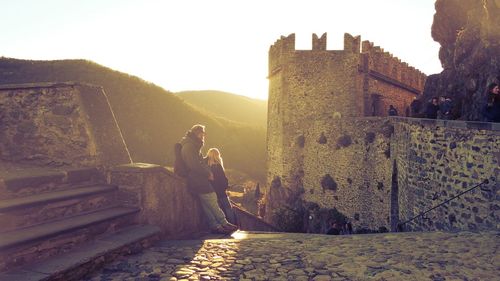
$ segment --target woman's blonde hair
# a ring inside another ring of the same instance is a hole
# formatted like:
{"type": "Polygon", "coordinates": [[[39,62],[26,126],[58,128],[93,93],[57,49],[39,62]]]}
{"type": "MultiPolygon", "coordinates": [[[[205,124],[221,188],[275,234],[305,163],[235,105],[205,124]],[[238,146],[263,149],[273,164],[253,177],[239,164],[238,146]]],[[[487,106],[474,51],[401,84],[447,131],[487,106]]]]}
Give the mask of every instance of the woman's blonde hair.
{"type": "Polygon", "coordinates": [[[223,160],[219,151],[217,148],[210,148],[207,153],[208,163],[209,166],[216,164],[220,164],[224,170],[223,161],[223,160]]]}

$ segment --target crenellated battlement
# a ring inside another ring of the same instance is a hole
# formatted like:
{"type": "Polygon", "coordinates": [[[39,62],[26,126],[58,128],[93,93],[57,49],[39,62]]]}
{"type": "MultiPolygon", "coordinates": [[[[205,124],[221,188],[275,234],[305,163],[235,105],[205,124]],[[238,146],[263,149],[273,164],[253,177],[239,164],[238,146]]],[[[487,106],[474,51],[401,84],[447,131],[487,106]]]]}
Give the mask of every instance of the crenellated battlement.
{"type": "Polygon", "coordinates": [[[321,37],[319,37],[314,33],[313,32],[312,39],[312,50],[326,50],[327,42],[327,33],[323,33],[321,37]]]}
{"type": "Polygon", "coordinates": [[[354,37],[348,33],[345,33],[344,36],[344,51],[346,51],[354,53],[359,53],[360,51],[361,38],[360,36],[356,36],[354,37]]]}
{"type": "Polygon", "coordinates": [[[279,51],[286,50],[291,51],[295,50],[295,34],[293,33],[289,35],[285,37],[286,36],[281,36],[280,39],[276,40],[274,44],[270,46],[270,52],[276,52],[278,49],[279,51]]]}
{"type": "Polygon", "coordinates": [[[389,52],[384,51],[384,49],[376,45],[372,42],[365,40],[362,44],[361,52],[368,57],[368,63],[367,68],[372,71],[374,71],[398,81],[405,85],[407,85],[422,92],[426,77],[426,75],[419,70],[398,58],[389,52]]]}
{"type": "Polygon", "coordinates": [[[295,50],[295,34],[293,33],[287,36],[283,36],[279,39],[270,47],[269,52],[269,66],[268,70],[269,72],[269,76],[273,75],[276,71],[280,71],[279,70],[280,65],[286,61],[295,50]]]}
{"type": "Polygon", "coordinates": [[[290,60],[297,51],[302,53],[307,52],[321,56],[325,56],[325,52],[317,53],[318,51],[323,51],[334,52],[338,54],[343,53],[347,55],[352,54],[360,54],[359,64],[361,69],[365,72],[375,72],[380,75],[396,81],[419,92],[423,90],[424,83],[427,76],[419,70],[398,58],[391,53],[386,51],[382,48],[367,40],[361,42],[361,36],[353,36],[348,33],[344,33],[344,43],[343,50],[327,50],[327,33],[323,33],[321,37],[313,33],[312,36],[312,50],[297,50],[295,46],[296,38],[294,33],[287,36],[282,36],[270,47],[269,54],[269,76],[278,71],[281,65],[290,60]]]}

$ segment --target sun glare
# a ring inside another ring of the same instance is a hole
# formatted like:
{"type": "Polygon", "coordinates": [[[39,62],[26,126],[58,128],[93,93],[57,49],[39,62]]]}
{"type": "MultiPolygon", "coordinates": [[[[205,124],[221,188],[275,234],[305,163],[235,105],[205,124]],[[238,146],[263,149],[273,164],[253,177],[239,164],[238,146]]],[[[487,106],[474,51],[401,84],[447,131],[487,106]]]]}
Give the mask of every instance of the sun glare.
{"type": "Polygon", "coordinates": [[[430,31],[434,10],[434,0],[416,1],[405,0],[375,1],[362,0],[350,1],[332,1],[320,0],[304,1],[238,2],[226,0],[208,1],[197,0],[177,1],[83,1],[71,5],[61,0],[51,1],[42,5],[35,1],[24,0],[1,5],[4,12],[0,24],[3,28],[0,40],[0,55],[13,58],[46,60],[57,59],[87,59],[111,68],[137,76],[174,92],[186,90],[220,90],[267,100],[268,83],[266,79],[269,47],[281,36],[296,33],[296,49],[311,49],[311,33],[328,33],[327,47],[331,50],[343,49],[343,34],[361,35],[363,40],[370,40],[427,74],[437,73],[441,71],[438,55],[439,45],[432,40],[430,31]],[[27,16],[20,23],[13,15],[21,8],[27,16]]]}

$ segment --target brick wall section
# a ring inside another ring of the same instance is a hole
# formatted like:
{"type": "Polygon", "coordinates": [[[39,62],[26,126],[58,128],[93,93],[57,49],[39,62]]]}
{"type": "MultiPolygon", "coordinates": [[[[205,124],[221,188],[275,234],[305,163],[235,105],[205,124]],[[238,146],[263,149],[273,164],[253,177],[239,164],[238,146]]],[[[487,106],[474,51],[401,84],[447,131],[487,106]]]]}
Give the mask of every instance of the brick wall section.
{"type": "MultiPolygon", "coordinates": [[[[389,53],[379,47],[368,41],[362,41],[361,48],[360,69],[364,78],[364,86],[363,90],[364,94],[365,109],[364,116],[387,116],[388,107],[392,104],[398,111],[399,116],[405,116],[406,111],[413,99],[422,94],[426,79],[426,75],[389,53]],[[378,95],[379,99],[377,109],[373,109],[375,101],[373,95],[378,95]]],[[[350,37],[346,34],[346,40],[350,37]]]]}
{"type": "Polygon", "coordinates": [[[122,164],[131,162],[129,154],[103,90],[101,87],[69,82],[67,83],[54,83],[7,85],[0,86],[0,160],[6,161],[23,162],[41,165],[49,165],[88,166],[122,164]]]}
{"type": "Polygon", "coordinates": [[[426,215],[427,220],[419,220],[409,226],[414,230],[474,230],[499,229],[500,214],[499,191],[500,187],[497,179],[500,172],[500,128],[499,124],[455,121],[448,121],[417,119],[404,119],[394,118],[395,131],[392,143],[393,154],[396,155],[398,169],[400,221],[404,221],[438,204],[443,201],[488,179],[489,183],[474,191],[463,195],[444,206],[432,211],[426,215]]]}

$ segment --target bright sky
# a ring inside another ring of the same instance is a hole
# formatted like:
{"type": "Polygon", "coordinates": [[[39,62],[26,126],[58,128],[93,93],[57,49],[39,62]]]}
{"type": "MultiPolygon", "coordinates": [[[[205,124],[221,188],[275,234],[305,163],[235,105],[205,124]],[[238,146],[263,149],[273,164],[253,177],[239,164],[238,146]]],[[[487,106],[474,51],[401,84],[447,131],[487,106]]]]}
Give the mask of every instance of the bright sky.
{"type": "Polygon", "coordinates": [[[256,0],[71,0],[0,0],[0,56],[23,59],[47,60],[58,59],[87,59],[119,71],[138,76],[174,92],[186,90],[220,90],[267,100],[268,82],[266,78],[269,47],[281,36],[296,32],[296,49],[311,49],[311,33],[328,33],[327,49],[336,50],[343,48],[343,34],[347,32],[373,42],[427,74],[439,73],[442,69],[438,57],[439,44],[431,39],[431,28],[434,12],[434,0],[256,0]]]}

